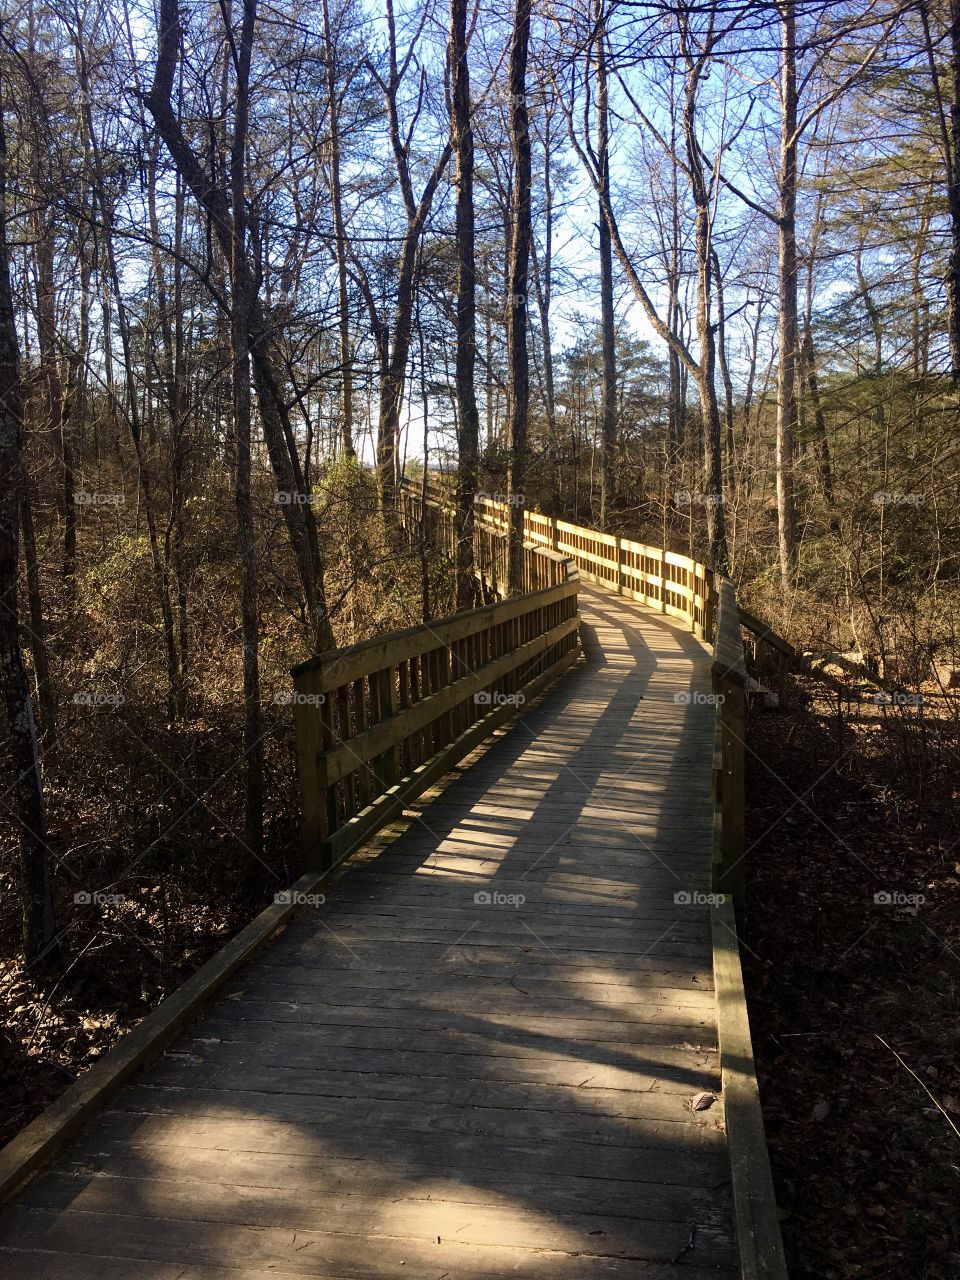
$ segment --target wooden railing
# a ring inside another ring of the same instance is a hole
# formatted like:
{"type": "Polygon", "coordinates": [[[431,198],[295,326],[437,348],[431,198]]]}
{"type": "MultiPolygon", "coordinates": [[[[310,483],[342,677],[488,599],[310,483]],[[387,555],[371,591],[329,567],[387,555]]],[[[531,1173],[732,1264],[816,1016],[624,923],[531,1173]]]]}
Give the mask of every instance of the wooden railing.
{"type": "MultiPolygon", "coordinates": [[[[453,564],[456,559],[456,524],[450,496],[431,490],[425,506],[420,488],[407,483],[400,489],[401,523],[408,532],[425,525],[429,544],[445,551],[453,564]]],[[[494,517],[488,518],[478,499],[474,533],[474,569],[489,599],[504,599],[508,594],[508,564],[509,552],[506,523],[494,517]]],[[[566,578],[568,563],[578,567],[573,555],[531,538],[524,542],[522,561],[522,591],[529,592],[558,584],[566,578]]]]}
{"type": "MultiPolygon", "coordinates": [[[[713,690],[716,701],[716,728],[713,786],[716,809],[714,864],[714,889],[732,895],[739,915],[743,913],[745,818],[745,717],[748,690],[759,685],[776,691],[780,705],[786,705],[789,672],[797,656],[791,646],[752,614],[738,605],[733,583],[692,558],[524,510],[525,566],[534,547],[569,556],[576,564],[581,578],[686,622],[700,639],[714,643],[713,690]]],[[[487,587],[500,595],[506,592],[509,505],[487,495],[476,496],[475,564],[487,587]]],[[[438,543],[455,558],[456,539],[452,490],[428,483],[424,510],[422,485],[406,482],[402,488],[405,521],[431,520],[438,543]]]]}
{"type": "MultiPolygon", "coordinates": [[[[689,557],[524,510],[523,595],[507,597],[509,505],[482,494],[475,500],[474,565],[490,605],[312,659],[294,669],[294,694],[305,850],[310,867],[326,868],[345,858],[513,712],[519,699],[532,695],[574,659],[578,651],[577,591],[580,577],[685,622],[699,638],[715,645],[712,672],[716,717],[713,787],[715,803],[714,889],[732,895],[739,914],[743,910],[745,803],[745,718],[748,689],[748,652],[756,679],[770,681],[784,704],[793,649],[737,603],[733,584],[689,557]]],[[[426,490],[408,482],[401,487],[401,519],[408,532],[420,528],[455,561],[457,536],[451,492],[431,485],[426,490]]]]}
{"type": "Polygon", "coordinates": [[[525,594],[312,658],[293,669],[295,721],[302,811],[302,837],[308,867],[325,870],[341,862],[475,747],[576,659],[579,651],[576,565],[567,557],[530,547],[525,554],[525,571],[535,588],[525,594]]]}
{"type": "Polygon", "coordinates": [[[794,648],[757,618],[739,605],[737,611],[741,629],[747,633],[748,639],[745,655],[747,667],[758,681],[777,692],[779,706],[786,706],[789,689],[789,675],[797,661],[797,654],[794,648]]]}
{"type": "MultiPolygon", "coordinates": [[[[710,641],[713,633],[716,596],[712,572],[707,566],[684,555],[576,525],[524,509],[524,541],[533,546],[552,550],[575,560],[581,578],[687,622],[698,637],[710,641]]],[[[506,575],[506,536],[509,526],[509,504],[486,495],[476,496],[477,527],[493,532],[499,541],[503,580],[506,575]]],[[[452,492],[431,484],[427,490],[428,501],[436,510],[449,510],[452,492]]],[[[406,482],[402,490],[419,503],[420,486],[406,482]]]]}

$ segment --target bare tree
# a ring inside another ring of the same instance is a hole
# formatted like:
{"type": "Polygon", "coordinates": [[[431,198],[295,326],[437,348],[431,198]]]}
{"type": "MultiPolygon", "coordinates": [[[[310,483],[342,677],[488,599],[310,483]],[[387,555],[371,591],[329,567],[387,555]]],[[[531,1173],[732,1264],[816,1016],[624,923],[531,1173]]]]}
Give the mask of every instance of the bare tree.
{"type": "Polygon", "coordinates": [[[347,233],[343,213],[343,197],[341,177],[341,135],[340,124],[341,104],[336,72],[336,44],[331,26],[329,0],[322,0],[323,37],[329,137],[329,185],[335,236],[335,249],[337,273],[341,395],[341,440],[344,453],[349,457],[355,457],[353,434],[354,411],[353,362],[350,328],[347,233]]]}
{"type": "MultiPolygon", "coordinates": [[[[316,643],[320,649],[332,647],[333,636],[326,604],[323,561],[320,555],[315,522],[281,377],[272,354],[273,326],[264,312],[257,285],[258,275],[248,254],[238,266],[240,274],[235,286],[248,301],[249,348],[262,425],[278,491],[286,497],[282,507],[316,643]]],[[[234,239],[230,201],[223,184],[207,172],[185,135],[171,101],[183,34],[177,0],[160,0],[157,58],[153,83],[143,99],[174,162],[199,205],[206,212],[222,253],[232,262],[234,239]]]]}
{"type": "Polygon", "coordinates": [[[479,416],[475,389],[476,347],[476,278],[474,188],[474,145],[468,59],[467,0],[451,0],[448,54],[450,89],[451,144],[455,160],[457,281],[456,292],[456,388],[458,447],[457,518],[457,607],[463,609],[472,605],[476,597],[473,542],[474,530],[474,502],[477,486],[479,455],[479,416]]]}
{"type": "Polygon", "coordinates": [[[604,205],[610,206],[609,109],[609,89],[607,67],[607,23],[606,0],[595,0],[592,52],[596,79],[596,120],[597,146],[594,160],[599,186],[600,203],[598,228],[600,278],[602,367],[600,444],[601,448],[601,481],[600,530],[606,530],[609,524],[614,494],[614,454],[616,438],[617,403],[616,344],[614,302],[613,263],[610,229],[603,212],[604,205]]]}
{"type": "Polygon", "coordinates": [[[508,262],[507,342],[509,366],[508,428],[510,441],[508,475],[510,534],[510,587],[519,591],[522,581],[522,559],[524,491],[527,456],[527,435],[529,404],[529,363],[527,343],[527,300],[531,233],[531,197],[532,163],[527,94],[527,73],[531,20],[531,0],[515,0],[509,62],[510,112],[510,139],[514,166],[508,262]]]}
{"type": "Polygon", "coordinates": [[[924,37],[924,51],[931,78],[937,110],[937,123],[942,152],[950,227],[948,261],[945,277],[947,301],[947,327],[949,343],[951,377],[960,385],[960,0],[949,0],[947,38],[951,75],[945,80],[937,65],[934,41],[931,34],[929,5],[928,0],[918,0],[917,9],[921,19],[924,37]]]}
{"type": "Polygon", "coordinates": [[[230,262],[231,292],[232,393],[236,444],[235,494],[240,562],[244,706],[244,753],[246,767],[245,830],[248,849],[259,858],[263,842],[263,730],[260,704],[259,631],[257,603],[257,560],[250,486],[252,425],[249,339],[254,298],[251,278],[247,270],[246,156],[250,97],[250,72],[257,11],[257,0],[244,0],[238,42],[235,38],[225,0],[221,0],[235,81],[235,102],[229,162],[232,242],[230,262]]]}
{"type": "MultiPolygon", "coordinates": [[[[411,143],[427,89],[427,69],[414,62],[417,42],[429,15],[429,6],[425,6],[402,60],[399,53],[393,0],[386,0],[388,43],[388,68],[383,75],[372,62],[368,64],[384,95],[392,154],[405,218],[404,230],[397,258],[395,307],[391,326],[379,322],[382,335],[392,335],[383,353],[381,372],[377,456],[378,477],[381,507],[389,536],[397,527],[396,495],[398,448],[405,381],[413,333],[417,255],[421,237],[442,177],[453,151],[450,140],[440,151],[417,198],[414,190],[411,143]],[[417,101],[413,119],[405,133],[401,124],[400,90],[412,65],[418,76],[417,101]]],[[[366,295],[369,303],[372,296],[368,288],[366,295]]]]}
{"type": "Polygon", "coordinates": [[[29,965],[51,960],[58,944],[52,897],[40,761],[29,683],[23,655],[18,598],[20,503],[24,480],[22,460],[22,393],[19,344],[11,285],[7,227],[7,155],[4,110],[5,87],[0,80],[0,667],[14,775],[15,814],[19,838],[24,952],[29,965]]]}

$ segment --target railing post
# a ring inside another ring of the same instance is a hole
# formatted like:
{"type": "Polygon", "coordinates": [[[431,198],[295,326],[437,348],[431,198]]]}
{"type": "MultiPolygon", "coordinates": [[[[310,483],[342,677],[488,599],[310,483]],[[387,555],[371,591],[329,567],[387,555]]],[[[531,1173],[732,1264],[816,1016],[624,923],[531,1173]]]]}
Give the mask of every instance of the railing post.
{"type": "Polygon", "coordinates": [[[622,539],[618,534],[615,538],[615,558],[616,564],[617,594],[622,596],[624,591],[624,580],[622,560],[622,539]]]}
{"type": "Polygon", "coordinates": [[[778,657],[777,672],[778,703],[781,708],[786,707],[787,703],[789,683],[790,659],[787,653],[779,652],[778,657]]]}
{"type": "Polygon", "coordinates": [[[321,674],[320,669],[299,675],[294,682],[294,707],[295,735],[302,818],[301,837],[305,864],[309,869],[324,870],[329,867],[329,854],[325,843],[332,829],[330,808],[333,797],[327,785],[321,760],[332,740],[331,709],[323,694],[318,692],[321,674]]]}
{"type": "Polygon", "coordinates": [[[661,613],[666,613],[667,605],[666,594],[667,590],[666,585],[666,547],[659,548],[660,578],[660,607],[661,613]]]}
{"type": "Polygon", "coordinates": [[[716,589],[714,574],[708,570],[704,580],[704,639],[709,643],[714,639],[715,622],[716,589]]]}
{"type": "Polygon", "coordinates": [[[734,589],[730,580],[721,579],[717,590],[718,600],[712,681],[716,700],[720,747],[719,810],[721,825],[719,836],[719,861],[715,868],[715,889],[732,897],[738,918],[742,919],[744,908],[745,865],[745,742],[746,672],[743,641],[734,589]]]}
{"type": "Polygon", "coordinates": [[[725,699],[719,709],[721,728],[722,760],[721,802],[722,816],[721,860],[717,889],[732,896],[738,917],[743,913],[745,883],[745,686],[739,675],[729,674],[715,682],[715,692],[725,699]]]}

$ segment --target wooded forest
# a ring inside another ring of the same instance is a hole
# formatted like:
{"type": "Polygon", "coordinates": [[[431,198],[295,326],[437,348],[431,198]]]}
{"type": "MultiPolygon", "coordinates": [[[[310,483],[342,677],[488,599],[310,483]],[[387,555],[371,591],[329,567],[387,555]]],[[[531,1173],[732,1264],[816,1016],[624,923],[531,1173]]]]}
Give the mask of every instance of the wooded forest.
{"type": "Polygon", "coordinates": [[[479,604],[472,557],[475,495],[508,503],[516,574],[526,509],[685,553],[732,577],[739,597],[815,663],[829,653],[935,705],[921,743],[901,725],[912,707],[890,710],[890,738],[863,737],[863,751],[938,821],[939,848],[956,861],[960,649],[960,0],[514,0],[502,10],[484,0],[318,0],[26,0],[0,18],[0,650],[6,711],[0,817],[0,905],[8,1036],[36,1038],[37,1070],[11,1069],[20,1123],[198,965],[298,871],[297,798],[289,671],[297,661],[479,604]],[[456,560],[399,523],[400,487],[444,486],[457,510],[456,560]]]}

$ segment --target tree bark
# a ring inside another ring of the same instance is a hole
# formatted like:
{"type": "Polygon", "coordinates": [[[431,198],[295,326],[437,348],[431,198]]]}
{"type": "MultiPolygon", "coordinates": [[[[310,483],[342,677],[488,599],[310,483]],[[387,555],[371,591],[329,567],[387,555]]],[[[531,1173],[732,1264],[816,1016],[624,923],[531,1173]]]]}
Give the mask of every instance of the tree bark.
{"type": "Polygon", "coordinates": [[[231,280],[232,293],[231,338],[233,359],[232,390],[236,444],[235,498],[241,573],[241,600],[244,706],[244,755],[246,763],[245,829],[247,848],[259,860],[263,849],[263,742],[259,671],[259,630],[257,600],[257,562],[250,483],[252,422],[249,339],[253,282],[245,268],[247,261],[246,228],[246,146],[249,112],[249,78],[257,8],[256,0],[243,0],[242,25],[235,59],[236,99],[230,157],[230,184],[232,213],[231,280]]]}
{"type": "Polygon", "coordinates": [[[514,171],[514,179],[511,200],[511,231],[508,276],[507,342],[509,366],[509,438],[508,487],[510,535],[509,560],[510,588],[514,593],[522,589],[524,488],[527,457],[527,421],[529,409],[529,366],[527,342],[527,301],[531,224],[531,194],[532,166],[526,86],[531,17],[531,0],[515,0],[509,63],[509,81],[511,96],[510,132],[514,171]]]}
{"type": "Polygon", "coordinates": [[[822,219],[823,195],[817,201],[810,237],[810,245],[807,258],[805,306],[799,356],[801,381],[805,383],[813,415],[813,437],[824,500],[831,515],[831,522],[835,523],[832,511],[834,500],[834,489],[829,440],[820,396],[815,347],[813,339],[813,313],[814,273],[822,219]]]}
{"type": "Polygon", "coordinates": [[[347,239],[343,214],[342,187],[340,173],[340,105],[336,83],[336,47],[330,24],[329,0],[322,0],[322,13],[330,146],[330,193],[335,234],[338,289],[338,323],[340,358],[341,396],[340,436],[343,453],[349,458],[356,457],[353,436],[354,405],[352,357],[350,335],[349,299],[347,273],[347,239]]]}
{"type": "Polygon", "coordinates": [[[439,184],[453,151],[449,139],[428,177],[419,199],[415,198],[411,175],[409,142],[401,133],[399,109],[399,91],[410,60],[405,58],[402,71],[398,59],[393,0],[385,0],[389,46],[389,69],[386,81],[371,67],[384,93],[390,137],[401,195],[406,215],[406,226],[399,254],[396,301],[392,329],[392,343],[381,378],[377,451],[377,469],[381,509],[388,540],[399,538],[397,498],[397,460],[403,395],[412,338],[417,258],[421,236],[439,184]]]}
{"type": "Polygon", "coordinates": [[[686,161],[694,207],[697,292],[696,319],[699,359],[693,372],[700,400],[703,437],[706,509],[710,565],[724,573],[728,568],[728,553],[723,495],[722,427],[716,388],[716,334],[711,311],[713,266],[712,261],[712,205],[710,191],[704,170],[703,153],[696,132],[696,110],[699,81],[706,63],[702,54],[695,61],[684,44],[687,66],[682,124],[686,149],[686,161]]]}
{"type": "Polygon", "coordinates": [[[950,163],[948,171],[948,204],[951,228],[950,249],[947,276],[947,318],[950,344],[951,372],[954,382],[960,385],[960,0],[951,0],[949,38],[952,91],[950,105],[950,163]]]}
{"type": "Polygon", "coordinates": [[[30,646],[33,662],[44,747],[44,758],[49,759],[50,752],[57,747],[57,705],[48,662],[46,621],[44,615],[37,549],[32,510],[32,485],[24,467],[21,495],[21,524],[29,617],[30,646]]]}
{"type": "Polygon", "coordinates": [[[602,372],[600,437],[601,471],[600,531],[606,531],[609,525],[614,501],[614,455],[616,442],[617,402],[614,300],[613,293],[613,263],[610,231],[603,213],[604,205],[610,203],[609,129],[609,101],[606,56],[606,19],[605,0],[595,0],[594,16],[596,89],[597,97],[597,173],[600,186],[599,237],[602,372]]]}
{"type": "Polygon", "coordinates": [[[457,281],[456,310],[457,329],[455,374],[458,440],[458,476],[456,500],[457,575],[457,609],[469,608],[475,603],[477,589],[474,571],[474,501],[478,480],[479,452],[479,416],[475,387],[476,349],[476,279],[474,189],[474,143],[471,113],[467,31],[467,0],[451,0],[449,48],[451,146],[455,162],[457,281]]]}
{"type": "Polygon", "coordinates": [[[776,443],[776,485],[780,571],[783,592],[788,595],[794,588],[797,562],[797,543],[794,487],[795,445],[798,409],[796,387],[798,311],[796,220],[797,164],[797,136],[796,19],[794,0],[781,0],[779,7],[781,30],[780,96],[781,102],[780,155],[778,182],[778,280],[780,299],[778,331],[779,358],[778,363],[776,443]]]}
{"type": "Polygon", "coordinates": [[[36,729],[22,646],[18,598],[20,500],[23,484],[22,433],[22,393],[19,346],[11,287],[7,230],[7,156],[3,109],[3,87],[0,83],[0,668],[14,777],[15,808],[19,841],[23,943],[26,962],[34,966],[54,959],[58,941],[51,888],[42,781],[36,729]]]}

